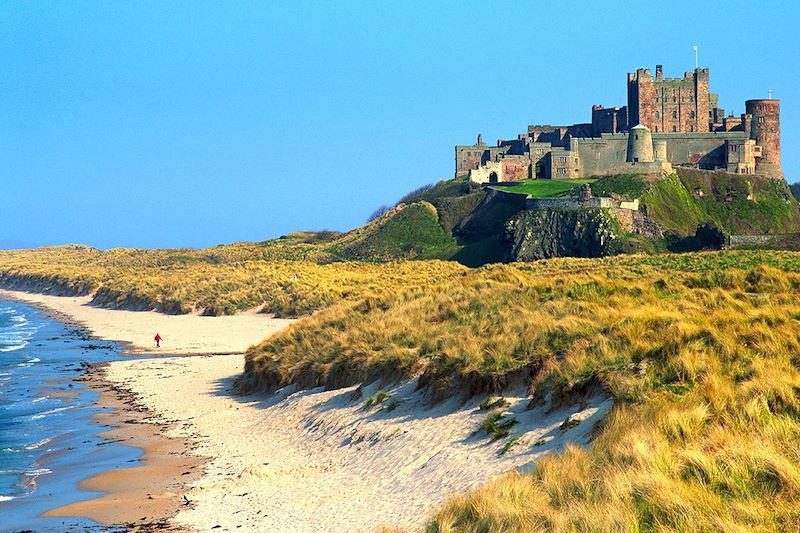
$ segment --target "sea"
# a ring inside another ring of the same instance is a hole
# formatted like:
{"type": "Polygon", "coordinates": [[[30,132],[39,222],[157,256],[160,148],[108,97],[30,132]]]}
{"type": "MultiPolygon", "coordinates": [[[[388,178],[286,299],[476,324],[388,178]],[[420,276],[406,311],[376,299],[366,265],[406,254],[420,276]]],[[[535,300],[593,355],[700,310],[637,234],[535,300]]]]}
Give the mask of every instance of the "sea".
{"type": "Polygon", "coordinates": [[[106,470],[133,466],[140,461],[141,450],[99,437],[98,433],[110,429],[96,423],[92,415],[102,409],[96,405],[98,394],[76,379],[82,375],[86,363],[111,361],[122,356],[118,344],[91,339],[81,328],[63,323],[48,316],[44,311],[23,303],[0,299],[0,532],[32,531],[114,531],[83,518],[48,518],[40,516],[43,512],[73,502],[97,497],[100,493],[84,490],[79,485],[81,480],[106,470]]]}

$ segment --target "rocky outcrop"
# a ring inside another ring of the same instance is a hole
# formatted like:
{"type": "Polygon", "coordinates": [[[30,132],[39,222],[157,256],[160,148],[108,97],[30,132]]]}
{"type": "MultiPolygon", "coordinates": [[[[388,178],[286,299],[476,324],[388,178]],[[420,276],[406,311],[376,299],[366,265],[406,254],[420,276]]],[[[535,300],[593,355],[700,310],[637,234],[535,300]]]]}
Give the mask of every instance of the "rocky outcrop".
{"type": "Polygon", "coordinates": [[[612,242],[615,238],[614,229],[615,225],[608,214],[601,209],[561,210],[556,209],[542,209],[531,211],[521,211],[507,222],[503,239],[506,261],[531,261],[556,257],[600,257],[612,254],[612,242]]]}

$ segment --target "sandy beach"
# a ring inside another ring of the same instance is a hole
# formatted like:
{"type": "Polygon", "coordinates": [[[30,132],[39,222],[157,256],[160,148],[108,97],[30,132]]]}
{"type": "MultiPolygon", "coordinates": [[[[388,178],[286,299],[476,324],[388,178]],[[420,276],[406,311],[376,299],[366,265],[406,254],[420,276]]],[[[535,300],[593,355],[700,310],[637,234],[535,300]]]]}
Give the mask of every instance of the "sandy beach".
{"type": "Polygon", "coordinates": [[[365,399],[377,391],[377,384],[364,388],[359,396],[354,387],[335,390],[283,391],[273,395],[235,396],[230,389],[241,368],[241,357],[233,355],[115,362],[108,367],[107,378],[116,383],[129,383],[130,390],[149,408],[176,423],[171,435],[196,441],[195,453],[209,458],[204,475],[187,491],[192,507],[178,511],[173,523],[191,530],[330,532],[372,531],[383,525],[413,530],[424,524],[426,517],[452,493],[466,490],[512,468],[528,469],[540,454],[562,449],[569,442],[587,443],[592,426],[610,409],[611,401],[593,397],[586,405],[550,412],[544,407],[528,410],[524,389],[509,397],[508,412],[519,420],[516,430],[521,440],[504,455],[501,442],[493,442],[478,429],[487,412],[478,410],[479,398],[464,405],[458,398],[431,408],[414,381],[386,390],[390,397],[377,407],[364,409],[365,399]],[[564,421],[570,417],[579,424],[568,430],[560,429],[564,421]]]}
{"type": "MultiPolygon", "coordinates": [[[[106,496],[52,511],[58,515],[84,515],[105,523],[161,524],[180,531],[373,531],[383,525],[415,531],[448,496],[475,486],[511,469],[528,470],[542,454],[560,450],[568,443],[586,444],[593,428],[611,408],[607,397],[590,397],[580,405],[550,411],[548,404],[531,409],[524,387],[507,395],[506,416],[516,418],[514,446],[504,451],[504,440],[494,441],[479,428],[486,415],[478,406],[483,397],[466,402],[458,398],[433,406],[414,381],[383,389],[388,396],[379,405],[366,407],[365,401],[378,392],[378,383],[329,391],[285,389],[274,394],[236,395],[231,389],[243,366],[242,354],[127,359],[108,363],[93,379],[104,394],[103,401],[120,409],[112,422],[119,426],[108,434],[145,450],[143,465],[102,474],[85,481],[86,486],[109,492],[106,496]]],[[[107,339],[126,341],[137,353],[145,353],[153,326],[175,325],[177,334],[161,328],[165,339],[202,338],[169,347],[178,353],[186,353],[190,347],[203,346],[199,353],[218,353],[252,344],[289,324],[262,315],[215,318],[104,310],[85,306],[85,299],[16,294],[81,322],[95,334],[107,339]]]]}
{"type": "Polygon", "coordinates": [[[156,355],[242,353],[249,347],[287,326],[293,320],[273,318],[263,313],[247,312],[231,316],[212,317],[193,315],[168,315],[152,311],[109,310],[90,305],[91,296],[71,297],[55,296],[17,291],[0,290],[0,295],[44,307],[67,319],[83,326],[96,338],[116,341],[124,344],[129,353],[156,355]],[[156,350],[153,339],[157,332],[163,339],[161,347],[156,350]]]}

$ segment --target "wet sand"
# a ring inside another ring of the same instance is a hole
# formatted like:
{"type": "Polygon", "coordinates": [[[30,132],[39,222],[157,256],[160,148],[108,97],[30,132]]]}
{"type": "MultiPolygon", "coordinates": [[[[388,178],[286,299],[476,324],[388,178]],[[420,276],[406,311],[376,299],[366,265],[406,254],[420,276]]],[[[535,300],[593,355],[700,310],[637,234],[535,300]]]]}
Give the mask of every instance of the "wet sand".
{"type": "MultiPolygon", "coordinates": [[[[99,424],[113,427],[99,435],[112,441],[140,449],[144,452],[136,466],[108,471],[81,481],[81,488],[106,493],[98,498],[77,502],[50,510],[43,516],[62,517],[84,517],[105,525],[124,525],[135,531],[167,530],[182,531],[187,530],[169,521],[180,510],[191,508],[192,503],[186,496],[188,487],[202,475],[206,458],[193,452],[196,444],[192,437],[167,435],[172,429],[172,424],[144,406],[137,395],[122,381],[113,382],[106,378],[107,364],[91,365],[81,380],[100,395],[97,405],[107,409],[93,416],[99,424]]],[[[142,356],[214,354],[241,354],[251,345],[257,343],[289,325],[292,321],[252,312],[226,317],[205,317],[194,315],[166,315],[158,313],[102,309],[89,304],[90,297],[62,297],[15,291],[0,290],[2,297],[31,304],[40,308],[59,321],[83,327],[92,337],[119,342],[126,349],[125,354],[142,356]],[[160,349],[154,348],[152,338],[157,331],[165,339],[160,349]]]]}
{"type": "Polygon", "coordinates": [[[74,503],[48,511],[44,516],[65,517],[86,517],[105,525],[124,524],[133,530],[178,530],[166,520],[190,503],[182,497],[188,485],[200,477],[205,459],[190,453],[192,443],[190,439],[166,437],[171,425],[154,421],[152,413],[142,406],[133,394],[105,379],[106,363],[94,367],[81,379],[101,394],[97,404],[110,410],[95,414],[98,424],[114,426],[111,430],[101,433],[100,437],[144,450],[139,466],[107,471],[82,481],[80,487],[106,493],[101,497],[74,503]]]}
{"type": "MultiPolygon", "coordinates": [[[[570,407],[530,406],[526,388],[508,392],[506,414],[518,420],[514,426],[515,446],[504,448],[502,441],[493,441],[480,428],[487,413],[479,408],[480,399],[453,398],[434,407],[414,380],[384,389],[387,401],[371,407],[365,400],[378,393],[378,383],[329,391],[284,389],[273,394],[235,395],[231,386],[244,367],[241,354],[208,356],[135,358],[112,362],[88,378],[104,393],[102,403],[121,409],[107,420],[119,426],[108,435],[146,450],[142,466],[106,472],[84,482],[109,493],[102,497],[57,509],[52,513],[83,515],[104,523],[130,523],[139,530],[336,532],[373,531],[383,526],[416,530],[424,526],[426,518],[451,495],[465,491],[512,469],[529,470],[543,454],[561,451],[569,444],[587,445],[594,428],[611,408],[611,400],[599,394],[570,407]]],[[[105,324],[117,321],[120,311],[100,310],[105,324]]],[[[264,324],[261,331],[278,331],[287,321],[264,324]]],[[[127,340],[131,338],[109,330],[105,338],[127,340]]],[[[210,323],[214,318],[190,317],[210,323]]],[[[88,329],[98,331],[87,318],[88,329]]]]}

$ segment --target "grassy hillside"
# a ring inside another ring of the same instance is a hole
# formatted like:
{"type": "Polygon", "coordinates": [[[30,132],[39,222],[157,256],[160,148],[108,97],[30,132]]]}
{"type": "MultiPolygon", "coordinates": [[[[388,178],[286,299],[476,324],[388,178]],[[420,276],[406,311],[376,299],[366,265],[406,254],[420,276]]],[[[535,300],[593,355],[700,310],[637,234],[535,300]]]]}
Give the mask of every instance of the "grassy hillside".
{"type": "Polygon", "coordinates": [[[54,247],[20,251],[0,251],[0,286],[63,294],[94,294],[94,302],[104,307],[134,309],[156,309],[169,313],[185,313],[198,312],[211,315],[232,314],[242,310],[256,308],[282,316],[300,316],[343,300],[351,300],[385,292],[385,286],[407,286],[437,282],[465,269],[456,263],[431,261],[375,264],[351,262],[321,263],[289,259],[260,259],[265,253],[270,257],[290,257],[303,253],[319,257],[323,252],[303,241],[320,238],[306,234],[297,235],[267,244],[239,244],[202,250],[145,250],[119,249],[103,251],[81,246],[54,247]]]}
{"type": "Polygon", "coordinates": [[[339,257],[358,260],[387,260],[405,258],[423,259],[436,258],[449,258],[456,252],[458,246],[453,236],[440,225],[438,212],[434,206],[425,200],[411,204],[402,204],[370,223],[347,234],[333,243],[328,250],[339,257]]]}
{"type": "MultiPolygon", "coordinates": [[[[554,180],[536,180],[496,186],[497,189],[543,198],[563,195],[583,184],[590,184],[595,195],[606,196],[613,194],[642,200],[643,209],[663,230],[668,239],[647,239],[638,235],[619,236],[618,250],[626,253],[640,251],[662,251],[668,248],[691,249],[691,243],[680,247],[683,238],[694,234],[699,225],[710,223],[730,234],[792,233],[800,231],[800,207],[785,182],[761,177],[676,169],[676,173],[666,178],[628,174],[609,176],[598,179],[554,180]]],[[[490,198],[486,191],[474,188],[463,177],[439,182],[408,194],[397,208],[377,221],[352,232],[320,250],[337,258],[376,261],[396,259],[429,258],[453,259],[469,266],[477,266],[502,260],[505,254],[502,236],[506,222],[519,211],[520,206],[490,198]]]]}
{"type": "Polygon", "coordinates": [[[575,402],[591,391],[606,391],[616,405],[588,449],[569,448],[563,455],[546,458],[528,475],[512,474],[449,503],[434,518],[429,531],[642,530],[770,530],[792,528],[800,515],[800,374],[797,357],[800,352],[800,253],[732,251],[703,254],[620,257],[592,260],[559,259],[532,264],[496,265],[462,273],[424,288],[397,288],[378,297],[337,304],[269,339],[247,354],[246,374],[238,386],[245,388],[279,387],[286,384],[334,387],[377,379],[393,381],[416,377],[438,397],[491,393],[516,378],[528,379],[534,404],[548,393],[558,402],[575,402]]]}
{"type": "MultiPolygon", "coordinates": [[[[502,260],[504,251],[501,239],[505,223],[518,212],[520,206],[492,200],[484,190],[473,190],[464,179],[447,180],[410,195],[411,203],[401,204],[378,219],[345,235],[334,232],[297,232],[272,241],[233,244],[203,249],[142,250],[138,249],[115,249],[103,251],[81,246],[55,247],[24,251],[0,251],[0,284],[70,294],[94,294],[97,305],[135,309],[157,309],[171,313],[227,314],[256,307],[284,316],[300,316],[342,300],[354,300],[378,287],[380,278],[389,272],[420,269],[420,279],[436,280],[464,269],[457,265],[430,267],[351,264],[335,266],[330,264],[342,261],[390,262],[401,259],[451,259],[473,267],[502,260]]],[[[800,211],[785,182],[756,177],[680,170],[673,177],[657,180],[630,175],[610,176],[591,183],[595,195],[617,194],[641,198],[648,214],[661,226],[678,237],[692,234],[698,224],[710,222],[730,233],[793,233],[800,229],[800,211]]],[[[633,249],[659,249],[658,243],[641,243],[633,249]]],[[[789,248],[798,248],[795,238],[783,240],[789,248]]],[[[398,283],[403,286],[416,281],[413,277],[398,283]]]]}
{"type": "Polygon", "coordinates": [[[473,191],[473,187],[465,176],[457,178],[438,181],[435,184],[424,186],[408,193],[397,204],[404,203],[409,204],[424,201],[434,204],[440,199],[460,196],[468,194],[473,191]]]}
{"type": "Polygon", "coordinates": [[[641,198],[647,214],[667,232],[682,236],[692,235],[699,224],[711,223],[731,234],[791,233],[800,231],[800,208],[784,181],[757,176],[740,175],[721,172],[703,172],[687,169],[676,169],[676,174],[663,179],[657,179],[628,175],[613,176],[601,179],[591,185],[595,195],[619,194],[628,197],[641,198]]]}

